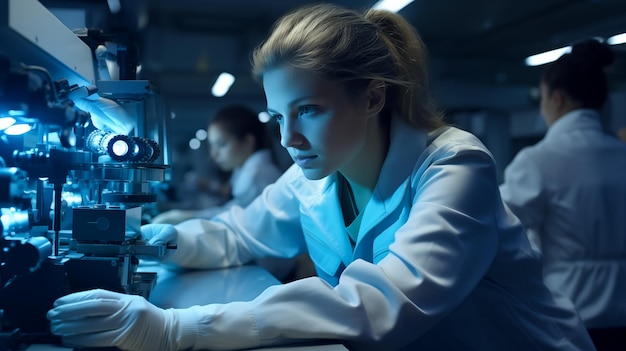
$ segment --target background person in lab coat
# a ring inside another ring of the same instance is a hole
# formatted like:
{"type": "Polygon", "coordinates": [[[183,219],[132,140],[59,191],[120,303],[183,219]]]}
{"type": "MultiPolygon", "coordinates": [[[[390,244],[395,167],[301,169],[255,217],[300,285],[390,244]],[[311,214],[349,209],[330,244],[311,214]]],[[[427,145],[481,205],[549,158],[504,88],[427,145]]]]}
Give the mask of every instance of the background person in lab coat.
{"type": "MultiPolygon", "coordinates": [[[[160,214],[153,218],[151,223],[157,224],[161,223],[176,224],[191,218],[210,218],[235,206],[245,207],[253,201],[262,191],[266,186],[274,182],[282,173],[273,160],[270,145],[268,132],[265,125],[258,118],[257,114],[248,107],[241,105],[229,105],[218,110],[209,121],[207,129],[210,156],[222,171],[231,172],[229,185],[230,189],[231,199],[221,205],[198,210],[171,210],[160,214]]],[[[268,258],[255,261],[265,268],[282,281],[291,279],[296,261],[289,259],[268,258]]]]}
{"type": "Polygon", "coordinates": [[[48,314],[52,330],[68,344],[89,346],[114,345],[126,349],[227,349],[248,348],[313,339],[335,339],[356,350],[594,350],[591,340],[569,300],[557,300],[542,282],[539,256],[532,250],[518,219],[506,210],[500,198],[493,156],[475,136],[444,124],[429,95],[425,48],[415,30],[398,14],[374,9],[362,14],[331,5],[316,5],[296,10],[280,20],[267,40],[254,52],[253,71],[263,82],[269,111],[279,123],[282,143],[296,163],[244,210],[237,207],[210,220],[193,219],[177,225],[145,225],[141,233],[154,244],[176,241],[178,248],[165,261],[184,267],[209,268],[239,265],[262,256],[292,257],[308,251],[319,275],[271,287],[251,301],[162,310],[150,304],[143,298],[94,289],[60,298],[48,314]]]}
{"type": "Polygon", "coordinates": [[[592,39],[575,44],[571,52],[562,56],[545,70],[540,83],[541,99],[540,110],[549,128],[545,136],[538,144],[521,150],[505,170],[501,192],[504,200],[530,231],[536,235],[536,243],[543,253],[544,277],[548,286],[572,299],[599,350],[626,350],[626,202],[626,144],[611,134],[603,131],[599,112],[607,100],[608,88],[604,68],[614,60],[610,47],[592,39]]]}
{"type": "Polygon", "coordinates": [[[169,210],[154,217],[150,222],[156,224],[176,224],[191,218],[210,218],[236,205],[244,207],[253,201],[262,191],[266,186],[274,182],[282,173],[274,161],[271,152],[268,132],[265,125],[258,118],[257,114],[249,108],[242,105],[229,105],[218,110],[208,123],[207,131],[210,157],[223,172],[232,172],[230,178],[230,187],[231,199],[224,204],[199,210],[169,210]]]}

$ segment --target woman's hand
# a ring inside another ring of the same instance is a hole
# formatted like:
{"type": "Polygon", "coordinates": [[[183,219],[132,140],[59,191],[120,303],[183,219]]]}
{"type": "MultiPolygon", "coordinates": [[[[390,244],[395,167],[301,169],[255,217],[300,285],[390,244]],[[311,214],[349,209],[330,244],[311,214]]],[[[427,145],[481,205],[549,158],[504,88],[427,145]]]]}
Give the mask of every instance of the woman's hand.
{"type": "Polygon", "coordinates": [[[178,317],[173,309],[164,310],[153,305],[141,296],[122,294],[100,289],[96,289],[67,295],[56,300],[52,309],[46,314],[51,323],[51,332],[62,337],[64,344],[69,346],[86,347],[109,347],[114,346],[124,350],[177,350],[181,345],[177,345],[177,334],[178,317]]]}
{"type": "Polygon", "coordinates": [[[146,224],[141,227],[141,234],[144,239],[147,240],[149,245],[157,245],[176,244],[178,233],[176,229],[173,225],[165,224],[146,224]]]}

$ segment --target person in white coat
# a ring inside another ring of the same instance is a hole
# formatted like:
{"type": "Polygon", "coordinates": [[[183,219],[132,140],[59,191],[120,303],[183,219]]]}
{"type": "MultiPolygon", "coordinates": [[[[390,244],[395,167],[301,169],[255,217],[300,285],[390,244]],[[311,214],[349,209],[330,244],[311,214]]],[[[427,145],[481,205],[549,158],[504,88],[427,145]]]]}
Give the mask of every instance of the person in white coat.
{"type": "Polygon", "coordinates": [[[535,243],[543,253],[544,279],[549,287],[569,297],[575,305],[599,350],[626,350],[626,183],[626,144],[610,133],[605,133],[601,124],[600,111],[607,101],[608,91],[607,79],[603,69],[613,61],[613,53],[607,45],[592,39],[575,44],[570,54],[563,55],[546,69],[540,82],[541,99],[540,108],[549,130],[539,143],[521,150],[505,169],[504,181],[500,188],[503,199],[533,235],[535,243]]]}
{"type": "Polygon", "coordinates": [[[231,172],[229,181],[231,198],[225,203],[220,205],[197,210],[183,210],[175,209],[164,212],[154,217],[150,222],[154,224],[177,224],[185,220],[193,218],[210,218],[236,205],[244,207],[251,203],[262,191],[266,186],[274,182],[282,173],[273,159],[269,144],[269,138],[266,127],[258,118],[257,114],[248,107],[241,105],[229,105],[219,109],[211,118],[207,127],[207,135],[210,157],[223,172],[231,172]]]}
{"type": "Polygon", "coordinates": [[[175,226],[147,224],[141,231],[153,245],[176,241],[178,248],[164,261],[184,267],[207,268],[239,265],[264,256],[292,257],[308,251],[319,275],[270,287],[251,301],[161,310],[142,298],[96,289],[59,298],[48,314],[52,332],[61,336],[67,344],[89,346],[113,345],[128,350],[241,349],[319,339],[338,340],[352,350],[595,350],[573,305],[552,295],[542,281],[540,259],[531,246],[518,219],[506,210],[500,198],[493,156],[475,136],[444,124],[429,95],[425,48],[414,28],[398,14],[374,9],[363,14],[327,3],[299,8],[278,21],[272,33],[253,53],[253,71],[263,82],[269,112],[280,125],[281,142],[296,163],[245,209],[235,207],[209,221],[194,219],[175,226]]]}
{"type": "MultiPolygon", "coordinates": [[[[192,218],[202,218],[209,219],[235,206],[245,207],[251,203],[263,190],[266,186],[274,182],[282,173],[274,161],[270,147],[270,142],[266,125],[259,120],[257,114],[246,106],[237,104],[222,107],[213,115],[208,124],[207,131],[207,137],[209,145],[209,155],[222,171],[231,172],[230,179],[230,199],[226,203],[197,210],[185,210],[175,209],[164,212],[151,219],[152,224],[176,224],[192,218]]],[[[305,255],[301,255],[298,259],[264,258],[255,261],[281,281],[290,281],[296,274],[296,261],[304,265],[310,264],[305,255]]]]}

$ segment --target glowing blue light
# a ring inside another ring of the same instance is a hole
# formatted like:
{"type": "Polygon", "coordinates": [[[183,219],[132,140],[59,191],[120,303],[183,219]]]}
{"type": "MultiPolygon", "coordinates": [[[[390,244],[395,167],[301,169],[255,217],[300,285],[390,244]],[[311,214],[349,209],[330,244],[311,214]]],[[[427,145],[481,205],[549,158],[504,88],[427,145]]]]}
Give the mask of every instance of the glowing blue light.
{"type": "Polygon", "coordinates": [[[10,117],[0,117],[0,130],[2,130],[6,129],[14,124],[16,121],[14,118],[10,117]]]}
{"type": "Polygon", "coordinates": [[[117,156],[122,156],[126,155],[129,151],[129,147],[128,143],[122,140],[119,140],[114,142],[111,148],[112,152],[117,156]]]}
{"type": "Polygon", "coordinates": [[[17,117],[21,116],[25,116],[26,114],[27,113],[23,110],[9,110],[8,113],[9,116],[17,116],[17,117]]]}
{"type": "Polygon", "coordinates": [[[22,135],[32,130],[33,128],[31,125],[27,124],[15,124],[3,130],[5,131],[3,132],[8,135],[14,135],[12,136],[22,135]]]}

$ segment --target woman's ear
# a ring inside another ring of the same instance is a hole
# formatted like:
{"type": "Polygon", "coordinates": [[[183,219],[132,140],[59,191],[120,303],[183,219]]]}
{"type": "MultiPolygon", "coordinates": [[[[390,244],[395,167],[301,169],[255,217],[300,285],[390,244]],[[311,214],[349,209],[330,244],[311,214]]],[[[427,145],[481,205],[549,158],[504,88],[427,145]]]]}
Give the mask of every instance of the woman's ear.
{"type": "Polygon", "coordinates": [[[376,117],[381,112],[385,105],[386,99],[386,86],[384,82],[380,80],[370,80],[370,82],[367,89],[366,96],[368,103],[367,107],[368,113],[367,112],[368,117],[376,117]]]}

